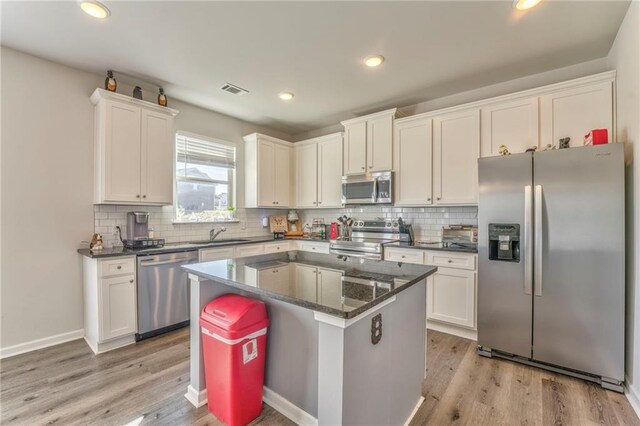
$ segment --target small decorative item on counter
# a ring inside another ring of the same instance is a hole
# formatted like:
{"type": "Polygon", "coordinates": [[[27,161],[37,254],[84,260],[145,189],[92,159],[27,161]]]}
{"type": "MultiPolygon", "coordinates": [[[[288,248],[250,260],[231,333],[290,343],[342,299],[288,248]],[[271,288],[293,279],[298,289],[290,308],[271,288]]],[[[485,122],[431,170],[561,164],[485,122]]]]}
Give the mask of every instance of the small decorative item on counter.
{"type": "Polygon", "coordinates": [[[93,251],[99,251],[103,249],[103,239],[102,235],[98,233],[94,233],[91,240],[90,245],[90,250],[93,251]]]}
{"type": "Polygon", "coordinates": [[[166,95],[165,96],[164,91],[162,87],[159,88],[158,100],[158,104],[162,106],[166,107],[168,103],[168,99],[166,95]]]}
{"type": "Polygon", "coordinates": [[[594,129],[584,136],[584,145],[591,145],[608,144],[608,129],[594,129]]]}
{"type": "Polygon", "coordinates": [[[559,149],[565,149],[570,147],[570,142],[571,138],[570,137],[567,137],[559,139],[559,149]]]}
{"type": "Polygon", "coordinates": [[[107,76],[105,80],[105,89],[112,92],[116,92],[117,86],[117,82],[114,77],[113,75],[113,71],[112,70],[108,70],[107,72],[107,76]]]}
{"type": "Polygon", "coordinates": [[[303,237],[303,232],[300,226],[299,216],[296,210],[290,210],[287,216],[287,220],[289,224],[289,229],[285,236],[289,237],[303,237]]]}
{"type": "Polygon", "coordinates": [[[536,152],[538,149],[537,145],[532,147],[527,149],[525,152],[536,152]]]}
{"type": "Polygon", "coordinates": [[[553,144],[547,144],[543,149],[543,151],[548,151],[557,149],[555,148],[557,147],[553,144]]]}
{"type": "Polygon", "coordinates": [[[137,99],[142,100],[143,98],[142,94],[142,90],[140,86],[135,86],[134,90],[133,91],[133,97],[137,99]]]}
{"type": "Polygon", "coordinates": [[[339,234],[338,229],[338,225],[336,222],[332,222],[330,226],[330,234],[329,238],[333,240],[333,239],[337,239],[339,234]]]}
{"type": "Polygon", "coordinates": [[[500,145],[498,150],[499,154],[503,156],[508,155],[510,155],[510,153],[506,145],[502,144],[503,145],[500,145]]]}
{"type": "Polygon", "coordinates": [[[279,216],[269,216],[270,226],[270,230],[274,235],[274,239],[280,239],[284,238],[285,233],[287,233],[288,229],[288,222],[286,216],[281,215],[279,216]]]}

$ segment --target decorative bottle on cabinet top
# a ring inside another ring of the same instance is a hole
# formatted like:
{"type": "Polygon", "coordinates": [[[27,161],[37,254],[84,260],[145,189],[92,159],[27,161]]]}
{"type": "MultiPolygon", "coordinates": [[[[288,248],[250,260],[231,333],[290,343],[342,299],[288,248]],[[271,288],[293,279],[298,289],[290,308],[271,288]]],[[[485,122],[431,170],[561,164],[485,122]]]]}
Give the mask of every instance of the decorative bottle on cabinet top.
{"type": "Polygon", "coordinates": [[[159,88],[158,100],[158,104],[166,107],[168,103],[168,99],[164,93],[164,91],[162,87],[159,88]]]}
{"type": "Polygon", "coordinates": [[[112,70],[108,70],[107,72],[107,76],[105,80],[105,89],[112,92],[116,92],[117,87],[117,83],[113,75],[113,71],[112,70]]]}

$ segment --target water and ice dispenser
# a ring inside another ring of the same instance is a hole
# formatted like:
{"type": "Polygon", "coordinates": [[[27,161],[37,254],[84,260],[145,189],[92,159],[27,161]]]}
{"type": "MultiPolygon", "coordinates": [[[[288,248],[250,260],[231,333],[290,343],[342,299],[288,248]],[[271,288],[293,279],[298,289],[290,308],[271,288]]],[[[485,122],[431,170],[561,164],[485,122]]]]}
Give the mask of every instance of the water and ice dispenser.
{"type": "Polygon", "coordinates": [[[489,224],[488,230],[489,240],[489,260],[513,262],[520,262],[520,224],[489,224]]]}

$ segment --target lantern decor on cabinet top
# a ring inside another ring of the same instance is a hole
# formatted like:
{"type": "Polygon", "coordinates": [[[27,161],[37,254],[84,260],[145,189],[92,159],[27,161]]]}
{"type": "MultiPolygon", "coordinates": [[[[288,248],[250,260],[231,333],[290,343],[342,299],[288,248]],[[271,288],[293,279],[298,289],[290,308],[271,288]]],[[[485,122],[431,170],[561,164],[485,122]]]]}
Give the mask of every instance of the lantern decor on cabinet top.
{"type": "Polygon", "coordinates": [[[134,90],[133,91],[133,98],[135,98],[141,100],[143,99],[142,92],[142,90],[140,86],[135,86],[134,90]]]}
{"type": "Polygon", "coordinates": [[[117,86],[117,82],[114,77],[113,75],[113,71],[112,70],[108,70],[104,85],[105,89],[112,92],[116,92],[117,86]]]}
{"type": "Polygon", "coordinates": [[[559,139],[559,149],[565,149],[570,147],[570,142],[571,138],[570,137],[567,137],[559,139]]]}
{"type": "Polygon", "coordinates": [[[162,106],[166,107],[168,103],[168,99],[164,92],[163,88],[161,86],[159,89],[158,100],[158,104],[162,106]]]}
{"type": "Polygon", "coordinates": [[[510,153],[508,147],[505,145],[503,144],[499,146],[499,150],[498,151],[501,156],[510,155],[510,153]]]}

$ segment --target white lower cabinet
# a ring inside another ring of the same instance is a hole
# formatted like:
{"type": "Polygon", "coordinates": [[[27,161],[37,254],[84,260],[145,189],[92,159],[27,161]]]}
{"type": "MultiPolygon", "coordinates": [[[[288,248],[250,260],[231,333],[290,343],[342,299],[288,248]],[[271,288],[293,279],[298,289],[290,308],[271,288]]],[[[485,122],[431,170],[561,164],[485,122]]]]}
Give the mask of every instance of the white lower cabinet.
{"type": "Polygon", "coordinates": [[[475,271],[439,267],[437,272],[427,278],[427,319],[470,328],[475,328],[476,298],[476,275],[475,271]]]}
{"type": "Polygon", "coordinates": [[[107,259],[83,258],[84,325],[85,339],[95,353],[100,353],[135,342],[135,334],[137,330],[136,256],[107,259]]]}
{"type": "Polygon", "coordinates": [[[318,303],[327,306],[338,309],[342,309],[342,280],[343,272],[331,269],[319,268],[318,273],[318,303]]]}
{"type": "Polygon", "coordinates": [[[102,315],[101,330],[100,336],[102,341],[134,333],[136,332],[136,286],[135,275],[131,274],[117,277],[102,279],[100,285],[100,302],[102,315]]]}
{"type": "Polygon", "coordinates": [[[313,302],[317,302],[317,281],[318,267],[300,264],[295,264],[295,293],[296,297],[313,302]]]}

